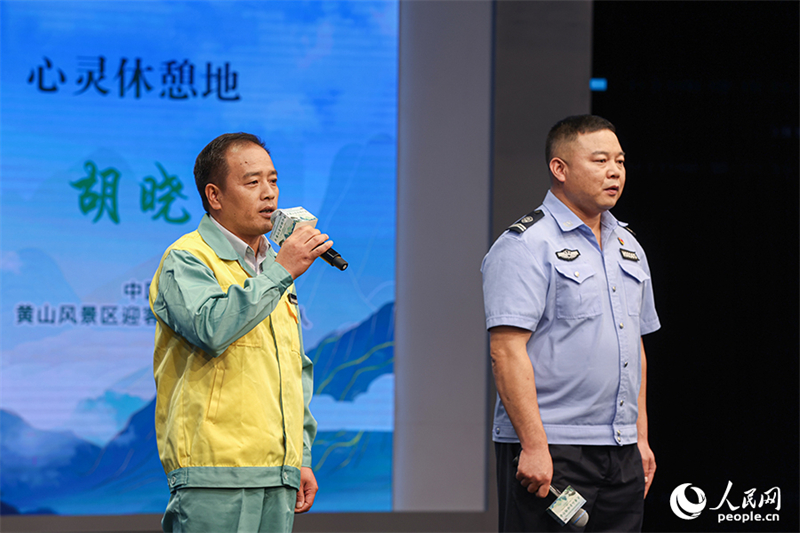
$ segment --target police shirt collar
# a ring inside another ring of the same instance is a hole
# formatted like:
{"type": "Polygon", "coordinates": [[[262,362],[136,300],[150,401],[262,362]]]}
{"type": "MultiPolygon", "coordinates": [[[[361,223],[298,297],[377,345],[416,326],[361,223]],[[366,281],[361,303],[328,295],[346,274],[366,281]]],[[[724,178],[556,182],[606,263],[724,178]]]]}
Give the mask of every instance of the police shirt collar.
{"type": "Polygon", "coordinates": [[[619,226],[627,226],[627,223],[620,222],[616,218],[610,211],[604,211],[601,216],[601,225],[607,227],[612,230],[619,226]]]}
{"type": "MultiPolygon", "coordinates": [[[[550,212],[558,224],[562,231],[567,232],[581,226],[585,226],[584,222],[562,202],[549,190],[543,204],[550,212]]],[[[610,211],[606,211],[601,214],[601,225],[612,229],[619,225],[625,227],[627,223],[619,222],[610,211]]]]}
{"type": "Polygon", "coordinates": [[[563,232],[569,232],[585,224],[575,214],[548,189],[543,205],[550,212],[563,232]]]}

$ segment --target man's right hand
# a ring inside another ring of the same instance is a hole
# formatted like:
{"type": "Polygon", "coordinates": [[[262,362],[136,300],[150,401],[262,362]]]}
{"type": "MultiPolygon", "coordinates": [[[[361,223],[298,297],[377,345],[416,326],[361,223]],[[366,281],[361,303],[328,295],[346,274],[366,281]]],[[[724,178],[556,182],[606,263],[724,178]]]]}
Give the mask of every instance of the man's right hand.
{"type": "Polygon", "coordinates": [[[305,226],[297,229],[285,240],[276,257],[276,262],[282,265],[295,280],[308,269],[315,259],[332,247],[332,241],[328,240],[328,234],[322,234],[318,229],[309,226],[305,226]]]}
{"type": "Polygon", "coordinates": [[[520,453],[516,477],[527,490],[528,492],[533,493],[540,498],[544,498],[548,493],[552,479],[553,471],[552,459],[549,453],[549,448],[545,447],[524,448],[520,453]]]}

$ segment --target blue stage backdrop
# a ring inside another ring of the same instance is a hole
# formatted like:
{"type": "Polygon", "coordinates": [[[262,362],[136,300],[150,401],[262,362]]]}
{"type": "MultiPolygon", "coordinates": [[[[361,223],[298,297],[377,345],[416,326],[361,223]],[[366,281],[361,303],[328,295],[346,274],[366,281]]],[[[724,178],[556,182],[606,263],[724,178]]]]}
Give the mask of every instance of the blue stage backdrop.
{"type": "Polygon", "coordinates": [[[343,273],[319,261],[297,282],[307,353],[316,362],[313,410],[320,424],[312,462],[321,488],[315,511],[390,511],[394,389],[394,276],[398,10],[396,1],[239,2],[171,1],[0,2],[1,100],[0,188],[2,301],[1,332],[2,368],[0,486],[3,513],[89,515],[163,512],[169,495],[166,479],[158,459],[154,436],[152,354],[154,322],[145,294],[164,249],[179,236],[195,229],[203,213],[191,173],[196,155],[215,135],[244,130],[263,137],[281,177],[279,207],[303,206],[319,217],[319,227],[330,234],[351,267],[343,273]]]}

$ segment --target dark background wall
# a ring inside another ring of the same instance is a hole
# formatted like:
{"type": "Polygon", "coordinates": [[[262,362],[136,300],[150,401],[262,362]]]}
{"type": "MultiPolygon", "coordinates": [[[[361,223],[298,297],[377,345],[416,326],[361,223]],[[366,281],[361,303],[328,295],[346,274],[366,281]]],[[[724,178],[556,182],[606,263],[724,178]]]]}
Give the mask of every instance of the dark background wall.
{"type": "Polygon", "coordinates": [[[652,531],[798,531],[798,56],[798,2],[594,2],[593,77],[608,78],[608,91],[593,93],[592,111],[614,122],[627,155],[628,184],[614,215],[630,223],[649,255],[662,330],[644,339],[649,357],[650,442],[656,453],[658,469],[647,505],[645,528],[652,531]],[[780,524],[719,524],[709,510],[690,523],[674,517],[668,504],[672,489],[688,481],[705,491],[710,509],[720,503],[728,481],[733,482],[729,500],[741,507],[745,491],[756,487],[756,496],[777,485],[783,493],[780,524]]]}

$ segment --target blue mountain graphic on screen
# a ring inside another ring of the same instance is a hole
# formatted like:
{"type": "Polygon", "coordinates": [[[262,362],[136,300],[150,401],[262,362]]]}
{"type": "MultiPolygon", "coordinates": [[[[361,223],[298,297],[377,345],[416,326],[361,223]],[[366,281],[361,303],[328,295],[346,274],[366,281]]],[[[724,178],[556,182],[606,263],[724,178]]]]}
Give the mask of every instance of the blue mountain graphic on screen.
{"type": "MultiPolygon", "coordinates": [[[[155,399],[133,414],[124,429],[103,448],[65,432],[37,430],[13,413],[0,409],[0,490],[3,514],[58,514],[81,515],[160,513],[165,509],[169,494],[166,478],[158,457],[154,425],[155,399]]],[[[328,496],[318,499],[313,510],[387,510],[391,508],[391,461],[392,432],[319,432],[313,448],[314,464],[318,481],[328,496]]],[[[307,354],[316,361],[317,389],[348,402],[366,390],[372,381],[385,374],[393,372],[394,350],[394,304],[390,303],[349,331],[329,335],[307,354]]]]}
{"type": "Polygon", "coordinates": [[[158,458],[155,441],[154,401],[133,415],[125,429],[103,448],[82,440],[69,433],[36,430],[11,413],[0,411],[2,434],[0,491],[4,502],[23,513],[39,514],[45,511],[60,514],[122,514],[159,512],[165,507],[168,496],[164,475],[158,458]],[[36,443],[35,448],[27,447],[26,443],[36,443]]]}
{"type": "MultiPolygon", "coordinates": [[[[381,431],[319,431],[312,450],[314,470],[320,486],[325,488],[325,496],[315,502],[315,511],[389,511],[392,507],[392,458],[393,432],[381,431]]],[[[394,302],[385,305],[376,313],[356,327],[342,334],[332,334],[323,339],[308,355],[315,363],[315,394],[327,394],[342,402],[349,402],[368,390],[370,384],[378,378],[394,371],[394,302]]]]}
{"type": "Polygon", "coordinates": [[[382,306],[380,310],[358,326],[342,334],[332,334],[323,339],[316,348],[306,354],[315,363],[315,394],[328,394],[340,401],[351,400],[357,395],[366,391],[370,383],[381,375],[393,372],[394,352],[394,302],[382,306]]]}

